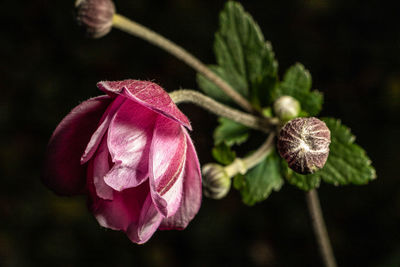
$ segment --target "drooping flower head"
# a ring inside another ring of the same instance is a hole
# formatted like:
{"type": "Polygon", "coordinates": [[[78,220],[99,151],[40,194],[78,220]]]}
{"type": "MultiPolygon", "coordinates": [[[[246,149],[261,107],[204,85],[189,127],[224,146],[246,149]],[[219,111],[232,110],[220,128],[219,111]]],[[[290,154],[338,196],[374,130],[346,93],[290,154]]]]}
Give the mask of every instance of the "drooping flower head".
{"type": "Polygon", "coordinates": [[[160,86],[148,81],[125,80],[114,82],[99,82],[97,87],[108,94],[87,100],[72,110],[60,123],[51,137],[48,147],[45,170],[44,181],[56,193],[64,195],[88,194],[90,210],[103,227],[124,231],[134,243],[145,243],[157,229],[184,229],[198,212],[201,202],[201,177],[198,159],[187,129],[191,129],[190,123],[185,115],[180,112],[169,96],[160,86]]]}

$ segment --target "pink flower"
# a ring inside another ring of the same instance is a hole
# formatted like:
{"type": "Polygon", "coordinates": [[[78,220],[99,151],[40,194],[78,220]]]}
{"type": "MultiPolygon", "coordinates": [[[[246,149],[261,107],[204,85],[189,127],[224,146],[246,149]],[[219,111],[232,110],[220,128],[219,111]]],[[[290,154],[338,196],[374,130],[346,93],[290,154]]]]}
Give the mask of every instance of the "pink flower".
{"type": "Polygon", "coordinates": [[[87,194],[89,198],[89,207],[101,226],[124,231],[134,243],[145,243],[157,229],[184,229],[197,213],[201,203],[201,176],[198,159],[193,145],[186,128],[192,129],[186,116],[182,114],[164,90],[152,82],[132,80],[125,80],[116,82],[98,82],[97,87],[108,94],[90,99],[77,106],[61,121],[50,139],[46,159],[44,180],[47,185],[58,194],[65,195],[87,194]]]}

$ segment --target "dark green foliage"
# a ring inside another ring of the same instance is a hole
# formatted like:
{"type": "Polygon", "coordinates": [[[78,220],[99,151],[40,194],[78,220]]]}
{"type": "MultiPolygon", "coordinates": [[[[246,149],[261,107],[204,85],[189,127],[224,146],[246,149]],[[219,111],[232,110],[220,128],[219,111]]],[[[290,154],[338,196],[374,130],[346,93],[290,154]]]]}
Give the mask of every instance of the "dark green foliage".
{"type": "MultiPolygon", "coordinates": [[[[238,3],[229,1],[226,5],[224,9],[220,14],[220,27],[215,35],[214,50],[218,66],[211,66],[212,70],[233,87],[236,91],[249,100],[252,105],[257,109],[271,102],[271,93],[273,92],[277,82],[277,71],[278,65],[274,57],[271,44],[266,42],[259,27],[250,15],[244,11],[242,6],[238,3]]],[[[206,93],[217,100],[225,102],[229,102],[228,98],[219,88],[209,81],[202,75],[198,74],[197,79],[200,88],[206,93]]]]}
{"type": "Polygon", "coordinates": [[[265,200],[273,191],[279,191],[283,183],[283,179],[281,175],[280,164],[280,160],[278,155],[274,152],[269,155],[259,164],[253,168],[248,171],[245,175],[239,175],[235,177],[234,184],[235,188],[240,191],[242,198],[243,202],[248,205],[253,205],[258,202],[265,200]]]}

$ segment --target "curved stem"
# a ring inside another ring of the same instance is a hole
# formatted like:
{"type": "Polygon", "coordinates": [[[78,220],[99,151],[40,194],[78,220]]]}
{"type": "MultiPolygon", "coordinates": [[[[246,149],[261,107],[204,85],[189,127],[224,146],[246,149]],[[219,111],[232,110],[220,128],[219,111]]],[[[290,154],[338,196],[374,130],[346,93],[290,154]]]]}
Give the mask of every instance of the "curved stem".
{"type": "Polygon", "coordinates": [[[216,101],[209,97],[204,95],[199,92],[192,90],[178,90],[172,92],[169,94],[171,98],[176,104],[184,102],[188,102],[193,103],[215,114],[232,120],[248,127],[266,132],[270,132],[280,121],[276,118],[270,118],[258,117],[235,109],[231,108],[216,101]]]}
{"type": "Polygon", "coordinates": [[[326,267],[335,267],[337,266],[333,251],[328,234],[326,226],[324,221],[320,204],[316,188],[307,192],[306,193],[306,198],[309,211],[314,231],[316,236],[320,251],[320,253],[326,267]]]}
{"type": "Polygon", "coordinates": [[[214,73],[208,67],[195,57],[179,46],[155,32],[119,14],[115,14],[113,18],[113,27],[117,28],[130,34],[143,39],[163,49],[184,62],[203,75],[216,85],[228,96],[244,109],[249,112],[253,112],[254,110],[250,103],[238,93],[228,84],[214,73]]]}
{"type": "Polygon", "coordinates": [[[260,162],[270,153],[272,148],[273,148],[273,142],[275,135],[274,133],[271,133],[265,142],[253,153],[249,156],[243,159],[245,166],[249,169],[253,168],[255,166],[260,162]]]}
{"type": "Polygon", "coordinates": [[[265,158],[271,151],[273,147],[273,142],[275,135],[276,134],[272,132],[268,137],[266,141],[252,154],[250,156],[243,158],[237,158],[229,165],[224,168],[226,173],[227,173],[228,177],[232,178],[233,177],[237,174],[239,173],[244,174],[249,170],[258,164],[265,159],[265,158]]]}

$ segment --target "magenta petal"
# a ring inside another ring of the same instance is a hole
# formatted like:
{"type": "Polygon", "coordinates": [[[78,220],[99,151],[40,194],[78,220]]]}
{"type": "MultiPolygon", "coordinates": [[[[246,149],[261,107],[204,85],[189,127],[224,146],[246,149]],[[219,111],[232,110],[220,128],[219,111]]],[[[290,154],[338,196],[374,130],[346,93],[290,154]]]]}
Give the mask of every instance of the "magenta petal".
{"type": "Polygon", "coordinates": [[[131,101],[126,101],[121,107],[113,118],[109,127],[108,136],[108,146],[112,160],[115,164],[113,168],[105,178],[105,182],[117,191],[121,191],[127,188],[134,187],[143,182],[148,176],[148,163],[149,153],[155,120],[158,114],[141,105],[131,101]]]}
{"type": "Polygon", "coordinates": [[[88,168],[92,168],[93,182],[97,196],[104,199],[111,200],[113,199],[113,189],[105,183],[104,178],[109,171],[111,167],[109,161],[109,152],[107,146],[107,136],[105,136],[102,141],[99,147],[94,156],[92,161],[89,162],[88,168]]]}
{"type": "Polygon", "coordinates": [[[187,118],[178,108],[171,99],[166,91],[158,85],[149,81],[129,80],[125,80],[123,81],[104,81],[97,83],[99,89],[109,94],[113,95],[117,94],[122,95],[159,113],[180,123],[191,130],[190,122],[187,118]]]}
{"type": "Polygon", "coordinates": [[[184,171],[184,175],[183,192],[182,201],[179,209],[172,217],[164,218],[160,226],[160,230],[175,229],[184,229],[197,213],[201,205],[202,195],[201,173],[198,159],[196,153],[195,149],[187,132],[185,131],[187,141],[188,145],[187,144],[186,162],[184,171]]]}
{"type": "Polygon", "coordinates": [[[57,193],[63,195],[71,195],[83,193],[85,189],[86,173],[86,166],[81,166],[79,160],[86,146],[102,115],[111,101],[111,98],[107,96],[100,96],[88,100],[75,107],[60,123],[55,130],[49,142],[46,153],[44,175],[43,179],[44,183],[57,193]]]}
{"type": "Polygon", "coordinates": [[[154,205],[152,199],[149,194],[142,208],[138,223],[132,223],[127,230],[127,234],[131,241],[140,244],[146,243],[158,228],[163,218],[154,205]]]}
{"type": "Polygon", "coordinates": [[[81,156],[81,164],[86,163],[94,154],[100,143],[110,124],[112,119],[126,99],[122,97],[117,97],[107,109],[102,116],[97,128],[96,131],[93,131],[90,140],[87,144],[86,148],[81,156]]]}
{"type": "Polygon", "coordinates": [[[154,203],[161,214],[165,217],[172,216],[179,207],[181,199],[183,182],[183,172],[186,155],[186,138],[182,126],[176,122],[159,115],[156,121],[152,144],[150,150],[149,168],[150,190],[154,203]]]}
{"type": "Polygon", "coordinates": [[[138,224],[140,215],[145,201],[149,194],[149,187],[148,183],[143,183],[138,187],[127,189],[121,192],[114,191],[113,200],[106,200],[98,198],[94,190],[92,182],[89,181],[90,208],[92,212],[101,226],[112,229],[126,231],[131,224],[138,224]]]}

